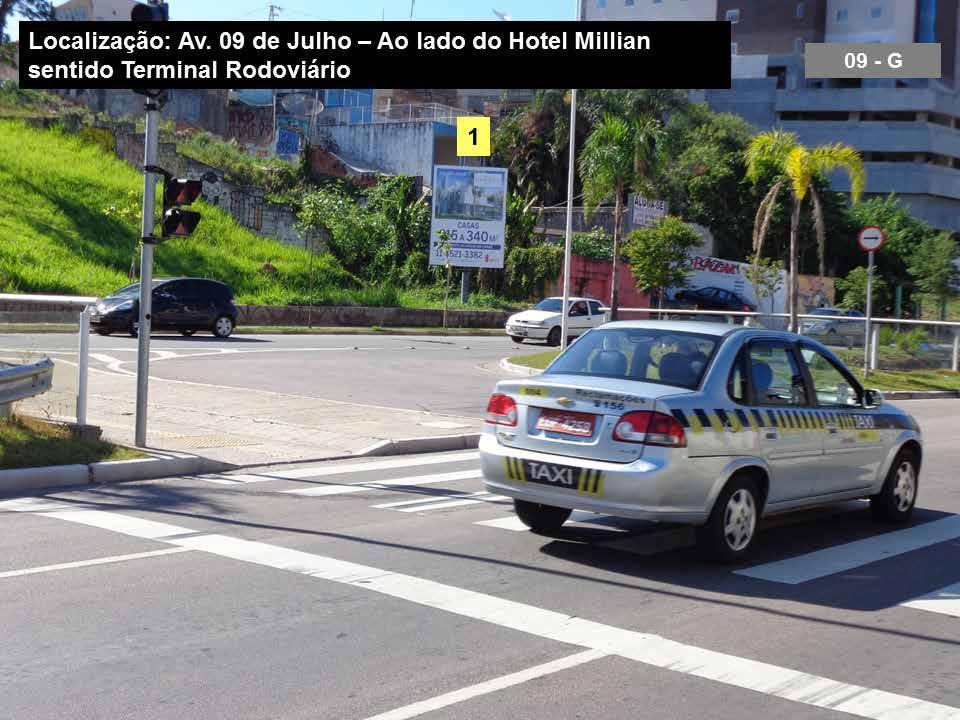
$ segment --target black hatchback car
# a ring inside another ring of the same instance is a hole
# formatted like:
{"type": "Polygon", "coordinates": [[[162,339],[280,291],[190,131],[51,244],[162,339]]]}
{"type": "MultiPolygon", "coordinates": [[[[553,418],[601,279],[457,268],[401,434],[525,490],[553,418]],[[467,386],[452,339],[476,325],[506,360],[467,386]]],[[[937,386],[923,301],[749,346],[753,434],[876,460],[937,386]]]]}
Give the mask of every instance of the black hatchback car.
{"type": "MultiPolygon", "coordinates": [[[[178,331],[185,336],[193,335],[197,330],[208,330],[218,337],[224,338],[229,336],[235,328],[237,311],[230,288],[222,282],[199,278],[168,278],[153,280],[151,330],[169,330],[178,331]]],[[[133,283],[101,299],[91,315],[91,328],[101,335],[108,335],[114,332],[126,332],[133,336],[137,335],[140,283],[133,283]]]]}

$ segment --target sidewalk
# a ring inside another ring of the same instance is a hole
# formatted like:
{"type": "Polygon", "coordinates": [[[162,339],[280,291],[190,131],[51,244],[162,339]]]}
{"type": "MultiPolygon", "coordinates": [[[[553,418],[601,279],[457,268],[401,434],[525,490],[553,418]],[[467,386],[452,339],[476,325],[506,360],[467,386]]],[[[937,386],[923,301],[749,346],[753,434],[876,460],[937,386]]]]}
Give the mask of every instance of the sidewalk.
{"type": "MultiPolygon", "coordinates": [[[[150,448],[191,453],[238,466],[329,458],[361,453],[382,442],[409,438],[471,435],[480,432],[481,419],[441,415],[249,389],[234,389],[151,377],[148,410],[148,444],[150,448]]],[[[92,371],[89,378],[88,422],[102,427],[104,439],[129,445],[134,441],[136,382],[132,376],[92,371]]],[[[52,392],[22,403],[23,411],[39,415],[69,415],[72,411],[71,382],[74,366],[58,362],[52,392]]]]}

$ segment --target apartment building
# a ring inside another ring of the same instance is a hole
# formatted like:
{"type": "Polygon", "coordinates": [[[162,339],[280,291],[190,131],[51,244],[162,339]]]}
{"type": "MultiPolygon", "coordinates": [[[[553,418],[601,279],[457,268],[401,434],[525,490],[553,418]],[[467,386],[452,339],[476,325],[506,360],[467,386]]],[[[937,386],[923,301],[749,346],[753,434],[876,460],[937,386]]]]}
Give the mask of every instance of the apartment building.
{"type": "MultiPolygon", "coordinates": [[[[713,3],[685,0],[585,0],[583,15],[586,20],[621,19],[644,20],[726,20],[732,23],[733,89],[693,92],[694,98],[705,100],[714,110],[739,114],[761,130],[777,126],[795,133],[807,144],[842,142],[861,150],[868,168],[867,196],[897,193],[910,205],[914,213],[935,227],[960,232],[960,94],[958,90],[958,41],[960,17],[957,0],[719,0],[713,3]],[[940,80],[808,80],[803,71],[803,49],[807,42],[941,42],[943,73],[940,80]]],[[[844,176],[835,177],[836,189],[848,189],[844,176]]]]}

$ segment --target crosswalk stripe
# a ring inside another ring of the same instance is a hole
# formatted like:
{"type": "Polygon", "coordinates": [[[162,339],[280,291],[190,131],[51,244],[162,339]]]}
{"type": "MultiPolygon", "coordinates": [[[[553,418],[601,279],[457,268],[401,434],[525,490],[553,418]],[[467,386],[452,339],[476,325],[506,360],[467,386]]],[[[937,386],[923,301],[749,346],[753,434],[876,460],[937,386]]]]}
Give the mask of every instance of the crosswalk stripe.
{"type": "Polygon", "coordinates": [[[524,531],[528,531],[529,528],[520,521],[518,517],[513,515],[505,517],[474,522],[473,524],[477,525],[518,532],[524,531]]]}
{"type": "Polygon", "coordinates": [[[905,607],[943,614],[954,617],[960,618],[960,583],[957,583],[900,604],[905,607]]]}
{"type": "Polygon", "coordinates": [[[797,584],[824,577],[960,537],[960,516],[955,515],[946,518],[805,554],[784,560],[759,565],[735,571],[736,574],[786,584],[797,584]]]}
{"type": "Polygon", "coordinates": [[[425,506],[418,506],[403,508],[398,511],[402,512],[409,513],[417,512],[438,510],[470,505],[487,503],[492,504],[497,503],[501,503],[507,499],[503,496],[493,495],[487,497],[470,499],[453,500],[435,503],[425,506]]]}
{"type": "Polygon", "coordinates": [[[434,456],[401,457],[385,460],[361,462],[339,465],[326,463],[322,466],[315,466],[255,473],[238,473],[227,476],[243,482],[261,482],[273,480],[291,480],[324,477],[377,470],[385,470],[475,460],[479,459],[479,453],[474,450],[454,453],[445,453],[434,456]]]}
{"type": "Polygon", "coordinates": [[[397,501],[373,505],[372,507],[378,509],[389,509],[420,504],[429,504],[446,501],[453,499],[459,499],[488,495],[490,494],[484,491],[476,492],[453,491],[448,491],[442,494],[425,497],[420,497],[410,500],[397,501]]]}
{"type": "Polygon", "coordinates": [[[399,486],[419,486],[461,480],[478,479],[483,476],[478,468],[477,470],[473,470],[404,477],[382,481],[346,484],[330,484],[316,487],[277,491],[284,494],[315,497],[347,494],[379,489],[388,489],[399,486]]]}

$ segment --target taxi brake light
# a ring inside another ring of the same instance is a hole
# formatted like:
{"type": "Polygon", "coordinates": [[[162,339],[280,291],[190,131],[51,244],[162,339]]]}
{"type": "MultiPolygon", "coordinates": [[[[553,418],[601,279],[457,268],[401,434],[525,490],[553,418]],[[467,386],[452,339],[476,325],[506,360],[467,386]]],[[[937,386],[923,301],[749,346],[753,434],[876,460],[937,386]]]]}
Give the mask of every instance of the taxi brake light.
{"type": "Polygon", "coordinates": [[[678,447],[686,447],[685,433],[682,426],[673,416],[662,413],[647,411],[629,412],[621,417],[613,430],[613,439],[622,442],[640,443],[653,446],[678,447]]]}
{"type": "Polygon", "coordinates": [[[517,409],[515,401],[509,396],[499,393],[495,393],[489,398],[485,420],[489,424],[503,425],[512,427],[517,425],[517,409]]]}

